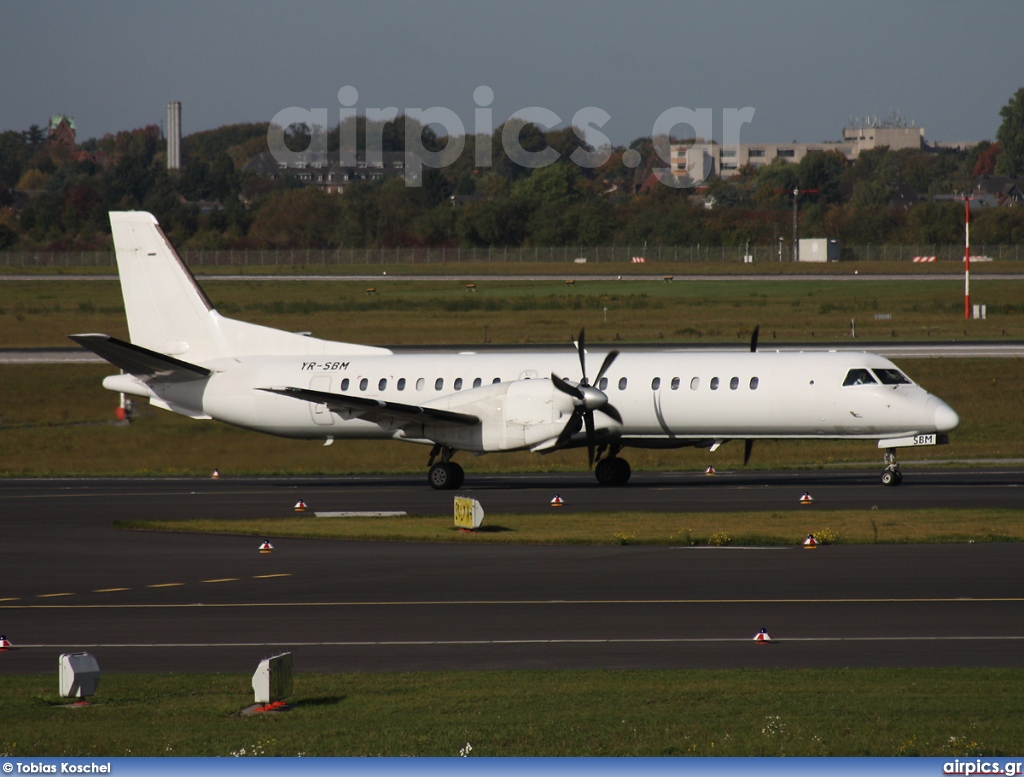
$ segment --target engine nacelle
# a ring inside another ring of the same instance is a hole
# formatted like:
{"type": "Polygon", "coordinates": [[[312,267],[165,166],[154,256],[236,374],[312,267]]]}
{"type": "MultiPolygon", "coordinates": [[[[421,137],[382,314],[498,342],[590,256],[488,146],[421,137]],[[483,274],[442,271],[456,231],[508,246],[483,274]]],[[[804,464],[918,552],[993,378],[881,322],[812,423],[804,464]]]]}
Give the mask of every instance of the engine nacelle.
{"type": "Polygon", "coordinates": [[[530,448],[557,437],[568,422],[574,408],[573,399],[557,389],[549,379],[518,380],[509,383],[498,431],[503,434],[502,449],[530,448]]]}
{"type": "Polygon", "coordinates": [[[476,415],[481,421],[479,426],[460,426],[456,424],[427,424],[420,433],[406,433],[407,437],[425,437],[461,450],[476,452],[496,452],[531,448],[557,438],[568,422],[574,408],[573,399],[557,389],[550,379],[525,379],[488,385],[455,394],[438,401],[430,402],[429,406],[476,415]]]}

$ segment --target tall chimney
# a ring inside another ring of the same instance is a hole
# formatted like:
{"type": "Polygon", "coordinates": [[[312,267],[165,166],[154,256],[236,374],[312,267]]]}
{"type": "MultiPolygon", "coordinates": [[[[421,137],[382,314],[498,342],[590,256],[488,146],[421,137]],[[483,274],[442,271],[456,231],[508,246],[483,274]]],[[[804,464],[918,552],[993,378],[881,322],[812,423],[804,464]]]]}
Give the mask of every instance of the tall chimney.
{"type": "Polygon", "coordinates": [[[181,101],[167,103],[167,169],[180,169],[181,165],[181,101]]]}

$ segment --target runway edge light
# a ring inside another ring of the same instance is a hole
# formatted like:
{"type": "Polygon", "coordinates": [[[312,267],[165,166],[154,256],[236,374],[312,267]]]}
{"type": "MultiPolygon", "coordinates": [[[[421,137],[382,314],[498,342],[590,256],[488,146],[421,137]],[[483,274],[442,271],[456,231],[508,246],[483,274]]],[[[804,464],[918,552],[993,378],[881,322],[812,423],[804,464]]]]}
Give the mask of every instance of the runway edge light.
{"type": "Polygon", "coordinates": [[[307,504],[300,498],[294,506],[294,512],[304,512],[307,508],[307,504]]]}
{"type": "Polygon", "coordinates": [[[559,507],[564,505],[564,501],[557,493],[551,501],[550,504],[553,507],[559,507]]]}
{"type": "Polygon", "coordinates": [[[259,547],[259,552],[262,554],[268,554],[272,553],[274,548],[270,542],[265,539],[259,547]]]}
{"type": "Polygon", "coordinates": [[[803,547],[806,549],[814,549],[819,545],[813,534],[809,534],[803,542],[803,547]]]}
{"type": "Polygon", "coordinates": [[[704,473],[705,475],[709,476],[714,475],[716,474],[715,470],[712,465],[711,467],[710,464],[706,469],[704,473]]]}
{"type": "Polygon", "coordinates": [[[211,475],[211,479],[219,479],[220,477],[219,469],[215,468],[212,473],[211,475]]]}
{"type": "Polygon", "coordinates": [[[5,635],[0,635],[0,651],[7,651],[13,648],[11,643],[5,635]]]}
{"type": "Polygon", "coordinates": [[[765,628],[761,628],[755,636],[753,640],[756,643],[766,644],[772,642],[772,638],[768,633],[765,628]]]}
{"type": "Polygon", "coordinates": [[[801,496],[799,502],[803,505],[809,505],[813,503],[813,499],[809,492],[804,492],[801,496]]]}

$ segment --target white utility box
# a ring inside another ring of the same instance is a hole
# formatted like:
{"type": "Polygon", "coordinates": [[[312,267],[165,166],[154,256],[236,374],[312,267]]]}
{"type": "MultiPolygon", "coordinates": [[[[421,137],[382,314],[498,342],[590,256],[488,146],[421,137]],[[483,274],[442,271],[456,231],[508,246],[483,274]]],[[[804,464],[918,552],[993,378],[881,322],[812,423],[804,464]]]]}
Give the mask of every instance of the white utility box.
{"type": "Polygon", "coordinates": [[[98,686],[100,675],[100,671],[95,657],[88,653],[82,653],[60,654],[59,663],[60,695],[65,698],[82,698],[94,695],[98,686]]]}
{"type": "Polygon", "coordinates": [[[281,700],[292,694],[292,654],[289,652],[270,657],[262,660],[252,678],[252,685],[256,704],[267,704],[281,700]]]}
{"type": "Polygon", "coordinates": [[[833,239],[799,239],[798,256],[800,262],[825,262],[840,261],[841,248],[840,241],[833,239]]]}

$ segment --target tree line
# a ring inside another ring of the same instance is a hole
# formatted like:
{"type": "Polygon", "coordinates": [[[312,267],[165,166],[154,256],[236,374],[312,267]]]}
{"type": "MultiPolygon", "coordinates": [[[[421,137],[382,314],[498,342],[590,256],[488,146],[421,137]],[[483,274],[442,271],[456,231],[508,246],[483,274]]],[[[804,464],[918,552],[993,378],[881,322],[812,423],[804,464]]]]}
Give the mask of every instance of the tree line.
{"type": "MultiPolygon", "coordinates": [[[[734,179],[705,181],[699,188],[681,189],[657,183],[653,174],[667,167],[667,138],[638,138],[627,146],[612,148],[598,168],[579,167],[568,159],[576,149],[590,150],[572,127],[547,131],[528,122],[514,128],[524,151],[556,150],[558,162],[539,168],[524,167],[504,151],[501,126],[490,136],[466,136],[464,151],[445,168],[424,168],[422,186],[407,187],[401,177],[349,184],[343,194],[327,194],[287,176],[273,180],[245,171],[246,163],[267,148],[267,123],[229,125],[182,138],[182,170],[166,170],[166,144],[156,126],[90,139],[73,148],[50,143],[41,127],[0,133],[0,250],[109,250],[108,210],[143,209],[154,213],[177,246],[192,249],[648,245],[718,245],[773,244],[792,235],[793,189],[812,190],[799,198],[799,231],[802,236],[836,238],[848,244],[950,244],[963,240],[963,204],[927,197],[970,191],[980,175],[1024,176],[1024,87],[1000,111],[1002,122],[995,142],[984,141],[968,150],[870,150],[851,162],[837,152],[812,152],[795,165],[780,159],[759,168],[746,167],[734,179]],[[490,143],[491,167],[474,165],[479,143],[490,143]],[[909,190],[925,198],[912,204],[899,197],[909,190]]],[[[1024,207],[990,208],[972,217],[972,243],[1024,243],[1024,207]]],[[[404,151],[407,119],[400,115],[394,122],[368,126],[363,118],[355,120],[358,143],[388,151],[404,151]]],[[[450,140],[414,124],[424,148],[441,153],[450,140]]],[[[334,154],[351,127],[336,127],[327,133],[327,151],[334,154]]],[[[298,150],[310,141],[301,129],[286,140],[298,150]]]]}

